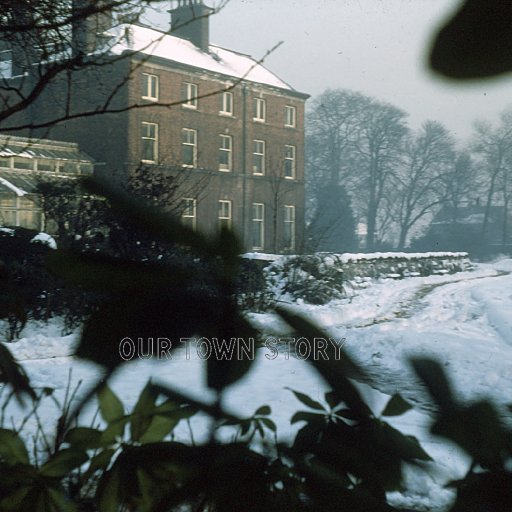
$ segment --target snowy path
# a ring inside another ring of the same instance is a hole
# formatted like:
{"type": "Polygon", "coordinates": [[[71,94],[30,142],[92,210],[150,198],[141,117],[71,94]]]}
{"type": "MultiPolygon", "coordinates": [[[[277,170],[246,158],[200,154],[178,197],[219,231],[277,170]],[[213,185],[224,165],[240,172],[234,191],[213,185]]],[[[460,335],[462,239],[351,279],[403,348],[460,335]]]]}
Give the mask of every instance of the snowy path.
{"type": "Polygon", "coordinates": [[[417,388],[410,383],[415,382],[406,362],[409,357],[418,355],[434,357],[443,363],[461,396],[467,399],[493,395],[501,404],[511,401],[512,379],[512,299],[507,290],[512,290],[512,276],[507,274],[494,277],[475,279],[437,286],[419,300],[413,309],[408,309],[406,318],[399,314],[385,322],[380,322],[365,328],[350,328],[346,330],[347,346],[374,378],[373,382],[384,392],[398,391],[411,398],[415,395],[417,388]]]}

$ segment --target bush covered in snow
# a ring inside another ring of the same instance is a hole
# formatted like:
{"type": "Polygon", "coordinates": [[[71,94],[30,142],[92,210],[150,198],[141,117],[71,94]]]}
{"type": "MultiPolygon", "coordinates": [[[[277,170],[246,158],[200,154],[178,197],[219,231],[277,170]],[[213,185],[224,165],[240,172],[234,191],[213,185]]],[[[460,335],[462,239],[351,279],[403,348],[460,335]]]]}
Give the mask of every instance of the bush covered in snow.
{"type": "Polygon", "coordinates": [[[3,333],[9,341],[13,341],[18,336],[26,318],[48,321],[51,317],[63,317],[65,329],[69,332],[80,324],[86,316],[92,312],[96,304],[95,294],[74,287],[48,271],[45,264],[46,256],[57,248],[54,238],[48,235],[24,228],[18,227],[0,230],[0,260],[5,266],[5,270],[11,290],[8,294],[18,297],[18,310],[22,310],[24,314],[16,314],[6,311],[2,316],[5,323],[3,333]]]}
{"type": "Polygon", "coordinates": [[[341,268],[331,264],[332,256],[327,256],[320,254],[284,257],[273,263],[265,269],[267,285],[273,293],[276,300],[294,301],[301,300],[313,304],[324,304],[332,300],[342,298],[344,293],[343,282],[343,272],[341,268]]]}

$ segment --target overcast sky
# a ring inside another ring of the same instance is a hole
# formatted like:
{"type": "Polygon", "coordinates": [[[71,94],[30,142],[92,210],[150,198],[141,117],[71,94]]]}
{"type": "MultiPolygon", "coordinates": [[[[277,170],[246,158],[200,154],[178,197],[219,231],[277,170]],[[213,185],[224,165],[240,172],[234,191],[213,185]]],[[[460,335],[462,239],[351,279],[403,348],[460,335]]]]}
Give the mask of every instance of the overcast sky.
{"type": "MultiPolygon", "coordinates": [[[[458,0],[230,0],[226,7],[210,19],[210,37],[212,43],[260,58],[278,42],[283,41],[282,45],[265,60],[265,65],[296,89],[316,96],[327,88],[350,88],[392,103],[410,114],[410,124],[414,129],[427,119],[441,120],[459,139],[469,138],[474,119],[496,120],[499,112],[512,104],[512,75],[496,80],[463,85],[441,80],[430,74],[424,61],[432,33],[440,23],[458,4],[458,0]]],[[[221,0],[210,0],[207,5],[218,5],[221,0]]],[[[166,23],[168,14],[159,16],[159,20],[166,23]]]]}

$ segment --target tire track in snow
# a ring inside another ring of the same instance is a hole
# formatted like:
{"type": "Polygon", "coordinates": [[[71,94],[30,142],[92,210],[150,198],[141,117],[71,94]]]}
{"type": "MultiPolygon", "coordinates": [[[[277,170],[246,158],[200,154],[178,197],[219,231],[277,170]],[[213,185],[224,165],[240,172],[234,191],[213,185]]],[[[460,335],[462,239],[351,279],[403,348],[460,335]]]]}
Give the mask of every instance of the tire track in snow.
{"type": "MultiPolygon", "coordinates": [[[[451,285],[456,285],[462,283],[468,283],[475,280],[492,279],[501,277],[512,274],[510,272],[500,271],[497,275],[490,276],[462,277],[459,279],[424,285],[419,285],[419,288],[408,290],[409,294],[404,297],[397,297],[396,301],[391,309],[391,316],[388,314],[375,317],[371,322],[350,325],[350,328],[365,328],[377,324],[393,322],[399,319],[407,319],[411,318],[429,306],[428,296],[443,287],[448,287],[451,285]]],[[[339,324],[334,327],[340,327],[344,324],[339,324]]]]}

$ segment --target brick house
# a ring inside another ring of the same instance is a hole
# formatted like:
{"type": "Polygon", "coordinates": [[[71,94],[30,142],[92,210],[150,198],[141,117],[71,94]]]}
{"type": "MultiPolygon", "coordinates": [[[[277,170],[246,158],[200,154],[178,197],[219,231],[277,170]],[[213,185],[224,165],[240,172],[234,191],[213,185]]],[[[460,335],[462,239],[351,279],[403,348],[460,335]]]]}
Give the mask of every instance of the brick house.
{"type": "MultiPolygon", "coordinates": [[[[55,79],[34,105],[12,120],[13,125],[26,125],[31,134],[76,142],[99,163],[96,171],[112,179],[123,180],[137,172],[150,177],[159,173],[175,177],[176,190],[159,203],[162,207],[179,212],[184,222],[211,233],[225,223],[241,235],[247,251],[294,252],[301,250],[304,230],[304,105],[308,96],[295,90],[249,56],[209,44],[209,16],[212,11],[200,0],[177,0],[172,11],[172,35],[141,25],[116,22],[104,15],[89,17],[74,28],[73,45],[89,56],[98,48],[109,48],[100,55],[103,64],[75,72],[71,81],[63,77],[55,79]],[[83,117],[77,114],[102,110],[108,102],[108,113],[83,117]],[[61,119],[60,123],[50,127],[51,121],[61,119]]],[[[13,57],[11,70],[20,68],[13,57]]],[[[4,57],[3,72],[9,67],[4,57]]]]}

